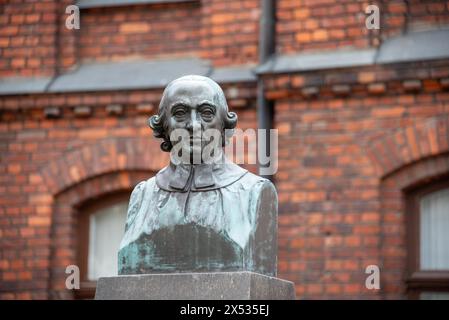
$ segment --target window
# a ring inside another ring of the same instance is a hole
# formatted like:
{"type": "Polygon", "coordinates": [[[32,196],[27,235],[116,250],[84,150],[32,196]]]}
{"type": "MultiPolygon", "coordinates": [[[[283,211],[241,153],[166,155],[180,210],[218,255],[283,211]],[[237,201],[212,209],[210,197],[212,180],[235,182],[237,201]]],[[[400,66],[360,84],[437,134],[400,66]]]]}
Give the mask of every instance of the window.
{"type": "Polygon", "coordinates": [[[446,179],[428,186],[413,191],[409,193],[407,205],[408,227],[408,262],[409,272],[407,282],[408,296],[413,299],[449,299],[449,180],[446,176],[446,179]]]}
{"type": "Polygon", "coordinates": [[[79,243],[78,254],[81,281],[80,290],[76,293],[78,298],[93,298],[95,293],[96,282],[100,277],[117,275],[117,255],[120,242],[123,237],[128,204],[129,194],[121,194],[109,196],[99,200],[93,201],[83,206],[80,210],[78,234],[79,243]]]}
{"type": "Polygon", "coordinates": [[[420,256],[421,270],[449,270],[449,188],[431,193],[422,197],[420,201],[420,213],[421,217],[420,226],[421,239],[420,248],[420,256]]]}
{"type": "Polygon", "coordinates": [[[120,242],[123,236],[124,230],[124,226],[126,217],[127,203],[121,202],[116,204],[99,210],[90,215],[89,224],[88,267],[88,272],[87,276],[88,280],[96,280],[100,277],[105,276],[112,276],[117,275],[117,254],[120,242]]]}

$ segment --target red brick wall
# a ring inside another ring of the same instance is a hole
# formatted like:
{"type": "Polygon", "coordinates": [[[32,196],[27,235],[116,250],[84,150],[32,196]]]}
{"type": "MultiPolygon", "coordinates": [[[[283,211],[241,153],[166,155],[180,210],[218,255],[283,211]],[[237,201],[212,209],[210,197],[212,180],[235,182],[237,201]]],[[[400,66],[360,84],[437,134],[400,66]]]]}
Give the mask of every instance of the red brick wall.
{"type": "Polygon", "coordinates": [[[141,5],[136,6],[90,9],[81,11],[81,26],[79,36],[79,60],[108,60],[123,57],[137,56],[152,57],[162,55],[191,55],[198,51],[201,26],[200,6],[196,3],[187,3],[183,4],[141,5]]]}
{"type": "MultiPolygon", "coordinates": [[[[64,69],[84,60],[111,59],[122,57],[173,55],[198,55],[211,60],[218,66],[258,62],[259,0],[232,1],[204,1],[200,3],[145,5],[113,8],[81,10],[81,30],[68,30],[63,27],[67,16],[64,12],[65,6],[71,3],[67,0],[57,4],[52,0],[33,2],[15,0],[5,4],[0,22],[1,27],[0,36],[0,75],[52,75],[57,64],[64,69]],[[58,29],[61,36],[56,41],[58,29]],[[56,47],[61,52],[55,56],[56,47]]],[[[301,2],[289,0],[279,0],[277,4],[277,51],[283,53],[313,50],[332,49],[349,46],[359,48],[368,47],[372,41],[365,26],[365,2],[348,0],[337,4],[330,0],[310,1],[301,2]]],[[[381,31],[384,37],[396,35],[406,28],[440,27],[449,24],[449,4],[445,1],[411,1],[408,7],[403,0],[395,0],[379,5],[381,12],[381,31]]]]}
{"type": "Polygon", "coordinates": [[[433,27],[447,27],[449,24],[449,1],[434,0],[428,1],[430,0],[411,0],[413,1],[408,1],[409,5],[409,16],[407,22],[409,28],[428,28],[429,25],[433,27]]]}
{"type": "Polygon", "coordinates": [[[257,62],[258,56],[257,46],[258,38],[259,0],[229,1],[221,0],[219,1],[204,1],[198,3],[146,5],[101,9],[82,10],[81,31],[77,36],[79,45],[79,60],[115,59],[119,57],[130,57],[141,56],[148,57],[177,55],[182,56],[196,55],[210,60],[217,66],[244,64],[257,62]]]}
{"type": "Polygon", "coordinates": [[[431,28],[435,29],[436,28],[447,27],[449,24],[449,2],[444,0],[413,0],[409,1],[399,0],[395,0],[391,1],[387,1],[380,6],[382,15],[381,22],[381,32],[384,38],[400,35],[405,30],[425,30],[431,28]]]}
{"type": "MultiPolygon", "coordinates": [[[[298,298],[403,298],[406,250],[404,237],[406,218],[404,203],[405,190],[412,185],[422,184],[449,172],[447,161],[449,134],[449,63],[443,60],[265,76],[266,97],[275,104],[275,126],[279,131],[279,170],[274,179],[279,195],[279,277],[295,281],[298,298]],[[376,263],[381,269],[381,291],[368,291],[365,287],[365,266],[376,263]]],[[[83,93],[0,96],[0,298],[70,298],[71,294],[64,290],[64,266],[76,263],[76,207],[92,198],[118,191],[129,192],[137,182],[159,169],[166,161],[146,124],[148,116],[154,112],[163,90],[83,93]]],[[[68,30],[63,27],[66,15],[62,9],[71,1],[65,0],[56,8],[53,0],[33,2],[14,0],[1,7],[0,24],[0,76],[52,75],[58,67],[62,71],[82,61],[193,54],[212,61],[216,67],[258,62],[259,0],[203,0],[201,4],[163,5],[146,5],[81,11],[81,30],[68,30]]],[[[277,52],[294,53],[346,47],[367,48],[374,39],[365,29],[364,1],[306,1],[278,0],[277,52]]],[[[381,34],[385,37],[396,35],[406,28],[413,28],[425,21],[427,27],[445,25],[448,18],[447,1],[412,1],[409,8],[400,0],[382,2],[381,34]]],[[[224,85],[230,107],[239,113],[240,128],[257,128],[255,83],[224,85]]]]}
{"type": "Polygon", "coordinates": [[[347,0],[342,1],[322,0],[297,1],[293,0],[279,0],[277,4],[277,51],[283,53],[289,53],[333,49],[344,47],[363,48],[379,44],[376,39],[379,33],[385,38],[399,35],[406,29],[417,30],[445,27],[449,25],[449,1],[433,0],[429,1],[419,0],[406,1],[402,0],[384,1],[375,1],[371,2],[347,0]],[[380,11],[380,30],[368,30],[365,26],[366,17],[365,10],[367,6],[372,4],[377,5],[380,11]]]}
{"type": "MultiPolygon", "coordinates": [[[[45,98],[47,106],[57,103],[63,114],[59,119],[46,119],[43,115],[43,110],[34,106],[21,113],[17,112],[17,98],[3,100],[2,109],[7,103],[16,107],[8,112],[3,111],[0,128],[2,155],[0,163],[1,197],[0,212],[1,218],[0,235],[2,241],[0,271],[1,298],[50,298],[49,283],[54,283],[50,277],[50,264],[53,254],[58,263],[75,262],[70,254],[77,248],[66,249],[66,239],[73,237],[73,230],[65,219],[65,228],[57,234],[50,234],[56,220],[60,221],[63,210],[56,205],[54,200],[58,193],[84,179],[92,178],[112,171],[121,173],[121,179],[109,179],[103,182],[111,186],[118,184],[123,189],[130,189],[135,181],[126,178],[131,170],[151,170],[153,166],[160,166],[155,162],[137,165],[137,157],[149,152],[148,147],[157,148],[157,144],[150,141],[148,129],[145,128],[146,116],[137,114],[134,110],[134,116],[124,118],[106,115],[104,109],[94,108],[93,117],[76,117],[73,111],[63,106],[70,98],[58,96],[45,98]],[[130,153],[117,146],[119,140],[140,146],[141,150],[130,153]],[[80,153],[73,150],[85,150],[82,154],[85,158],[80,158],[80,153]],[[94,161],[96,165],[90,166],[94,161]]],[[[101,189],[103,193],[108,193],[104,185],[97,185],[97,189],[101,189]]],[[[32,102],[40,97],[30,97],[32,102]]],[[[56,286],[65,285],[58,282],[56,286]]]]}
{"type": "Polygon", "coordinates": [[[385,2],[381,7],[382,12],[381,21],[381,32],[384,39],[391,37],[400,35],[406,28],[406,18],[408,10],[405,0],[394,0],[385,2]]]}
{"type": "Polygon", "coordinates": [[[55,53],[56,29],[56,16],[55,12],[56,4],[56,0],[45,0],[32,2],[23,0],[13,0],[2,4],[0,8],[0,77],[7,76],[17,76],[21,75],[25,76],[38,75],[52,75],[56,64],[55,53]]]}
{"type": "Polygon", "coordinates": [[[216,66],[236,65],[240,64],[257,63],[258,59],[258,35],[259,31],[260,1],[256,0],[215,0],[211,1],[202,1],[202,35],[201,42],[202,57],[206,59],[211,59],[216,66]]]}
{"type": "Polygon", "coordinates": [[[428,183],[431,179],[448,173],[447,163],[436,160],[449,152],[449,92],[441,79],[449,76],[448,62],[440,63],[415,65],[412,72],[407,73],[400,65],[388,66],[389,81],[384,78],[386,69],[380,67],[342,72],[337,70],[323,72],[323,82],[318,86],[319,73],[307,76],[281,76],[267,81],[269,89],[266,96],[275,97],[276,127],[279,131],[279,170],[275,178],[279,194],[279,274],[295,282],[299,298],[331,298],[348,297],[403,298],[405,293],[406,260],[407,252],[405,241],[406,217],[404,201],[405,189],[415,184],[428,183]],[[365,289],[365,268],[373,263],[381,268],[381,291],[365,289]],[[303,88],[313,80],[319,93],[315,98],[301,94],[303,88]],[[410,76],[414,76],[414,80],[423,85],[410,90],[410,76]],[[336,87],[348,86],[349,92],[331,90],[336,87]],[[416,80],[417,75],[425,75],[426,80],[416,80]],[[384,86],[385,91],[371,90],[384,86]],[[325,79],[332,79],[333,83],[326,83],[325,79]]]}
{"type": "Polygon", "coordinates": [[[258,0],[206,1],[172,4],[151,4],[121,7],[86,9],[80,11],[81,21],[79,30],[65,28],[66,17],[65,8],[74,2],[69,0],[60,1],[48,0],[33,2],[22,0],[13,0],[2,6],[2,15],[0,19],[0,76],[52,76],[57,70],[64,71],[84,61],[142,57],[198,56],[210,60],[217,66],[257,63],[258,57],[258,29],[260,9],[258,0]]]}
{"type": "Polygon", "coordinates": [[[368,4],[364,1],[360,1],[346,0],[342,1],[324,0],[310,0],[306,1],[286,0],[280,0],[276,2],[277,4],[277,23],[276,27],[277,39],[277,51],[283,53],[288,53],[327,49],[334,49],[347,46],[362,48],[369,46],[368,31],[365,26],[365,8],[368,4]]]}

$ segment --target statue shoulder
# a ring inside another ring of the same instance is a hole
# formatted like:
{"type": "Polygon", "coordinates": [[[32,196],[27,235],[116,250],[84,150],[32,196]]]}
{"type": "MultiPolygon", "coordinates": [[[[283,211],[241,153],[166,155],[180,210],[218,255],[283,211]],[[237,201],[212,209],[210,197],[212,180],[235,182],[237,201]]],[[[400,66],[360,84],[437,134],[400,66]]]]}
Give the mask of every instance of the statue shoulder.
{"type": "Polygon", "coordinates": [[[144,193],[146,189],[151,188],[152,184],[153,186],[155,182],[155,177],[152,177],[148,179],[140,182],[135,186],[131,194],[130,199],[130,203],[137,201],[142,198],[144,193]]]}
{"type": "Polygon", "coordinates": [[[273,183],[268,179],[261,177],[250,172],[248,172],[239,180],[240,184],[244,189],[248,190],[250,197],[252,205],[259,207],[265,205],[269,203],[273,205],[277,209],[278,198],[276,189],[273,183]]]}
{"type": "Polygon", "coordinates": [[[130,202],[134,202],[135,201],[142,196],[144,188],[145,188],[146,180],[138,183],[134,188],[131,194],[130,198],[130,202]]]}
{"type": "Polygon", "coordinates": [[[250,190],[252,202],[257,208],[268,205],[274,208],[270,209],[277,211],[278,198],[276,188],[273,183],[269,180],[265,178],[261,177],[250,172],[245,175],[245,181],[242,181],[242,183],[246,183],[250,186],[250,190]]]}
{"type": "Polygon", "coordinates": [[[259,176],[250,172],[247,172],[243,178],[242,183],[250,187],[253,193],[254,192],[259,193],[263,191],[271,192],[272,193],[277,194],[276,189],[273,183],[268,179],[259,176]]]}
{"type": "Polygon", "coordinates": [[[152,190],[155,183],[155,177],[150,178],[150,179],[139,182],[134,188],[131,194],[128,207],[127,214],[127,221],[125,226],[125,230],[127,230],[132,222],[136,216],[142,204],[146,190],[152,190]]]}

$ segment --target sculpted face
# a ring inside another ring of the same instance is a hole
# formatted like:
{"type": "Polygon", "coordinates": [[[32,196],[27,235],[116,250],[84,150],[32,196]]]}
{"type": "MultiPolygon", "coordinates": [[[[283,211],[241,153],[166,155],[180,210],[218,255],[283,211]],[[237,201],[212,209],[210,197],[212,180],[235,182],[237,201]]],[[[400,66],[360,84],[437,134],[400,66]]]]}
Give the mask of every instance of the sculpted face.
{"type": "Polygon", "coordinates": [[[219,103],[216,90],[205,81],[191,81],[181,80],[172,84],[167,91],[164,103],[166,107],[166,126],[167,132],[173,145],[180,144],[177,149],[181,149],[192,157],[200,159],[202,152],[206,146],[211,143],[219,147],[221,146],[221,141],[215,141],[220,138],[223,130],[223,116],[227,112],[219,103]],[[211,132],[215,132],[214,138],[209,137],[211,132]],[[179,132],[184,132],[181,139],[179,132]],[[209,129],[216,129],[214,131],[209,129]]]}

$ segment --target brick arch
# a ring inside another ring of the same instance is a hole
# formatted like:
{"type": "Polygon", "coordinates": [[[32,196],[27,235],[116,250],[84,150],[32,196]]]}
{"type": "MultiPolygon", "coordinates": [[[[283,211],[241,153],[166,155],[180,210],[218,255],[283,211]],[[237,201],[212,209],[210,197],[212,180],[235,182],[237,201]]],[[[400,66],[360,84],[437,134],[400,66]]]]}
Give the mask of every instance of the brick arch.
{"type": "MultiPolygon", "coordinates": [[[[134,186],[141,181],[148,179],[155,174],[155,171],[143,170],[123,170],[95,176],[80,182],[66,189],[55,196],[52,208],[52,225],[50,237],[49,283],[49,298],[54,299],[72,299],[75,293],[66,289],[65,284],[66,277],[65,270],[68,265],[78,265],[77,253],[79,237],[77,230],[78,222],[78,218],[80,212],[78,208],[88,202],[102,201],[103,197],[120,193],[126,193],[130,194],[134,186]]],[[[82,283],[80,288],[83,289],[82,283]]]]}
{"type": "Polygon", "coordinates": [[[442,178],[449,174],[449,151],[438,155],[427,157],[404,166],[387,175],[380,183],[381,215],[380,227],[381,233],[381,242],[380,247],[382,259],[381,273],[382,283],[382,293],[385,298],[399,299],[404,298],[405,288],[404,278],[406,270],[407,249],[406,234],[407,217],[406,206],[406,192],[411,188],[422,186],[442,178]]]}
{"type": "Polygon", "coordinates": [[[414,123],[406,127],[400,128],[384,134],[380,139],[376,138],[367,148],[367,152],[373,163],[378,177],[382,178],[407,165],[427,157],[431,157],[442,153],[449,152],[449,115],[445,114],[414,123]]]}
{"type": "Polygon", "coordinates": [[[48,189],[49,193],[54,196],[66,189],[84,180],[110,172],[125,170],[141,170],[158,171],[167,164],[169,160],[168,154],[161,151],[159,147],[159,142],[154,139],[146,138],[114,138],[112,139],[107,139],[67,152],[57,159],[49,163],[44,167],[40,171],[44,184],[48,189]]]}
{"type": "Polygon", "coordinates": [[[167,164],[169,160],[168,153],[163,153],[159,146],[160,142],[155,139],[147,138],[110,138],[66,152],[60,157],[50,162],[40,169],[40,179],[35,180],[43,186],[40,194],[33,197],[32,202],[48,210],[41,214],[45,214],[45,223],[50,227],[48,235],[48,262],[49,270],[47,286],[49,290],[49,298],[57,299],[61,298],[70,299],[73,293],[65,288],[65,267],[71,264],[76,264],[77,232],[77,207],[89,200],[98,199],[109,194],[120,192],[131,192],[132,188],[139,182],[150,177],[167,164]]]}

